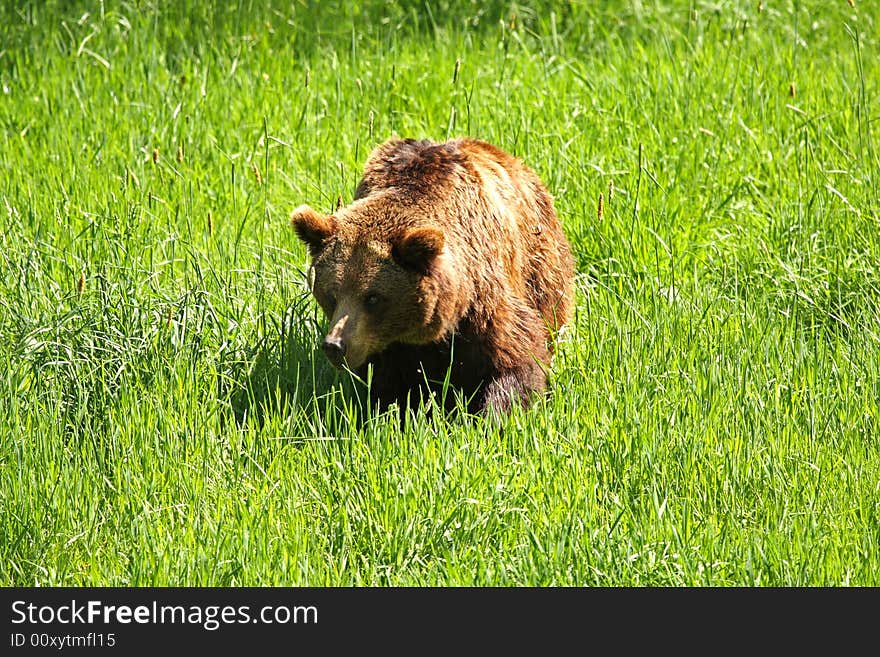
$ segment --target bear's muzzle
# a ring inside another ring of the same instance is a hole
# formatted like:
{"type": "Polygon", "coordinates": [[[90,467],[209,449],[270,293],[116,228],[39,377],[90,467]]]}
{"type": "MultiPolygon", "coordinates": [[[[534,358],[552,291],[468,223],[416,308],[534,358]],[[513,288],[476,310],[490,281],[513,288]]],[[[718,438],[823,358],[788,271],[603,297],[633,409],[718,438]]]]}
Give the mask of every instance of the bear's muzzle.
{"type": "Polygon", "coordinates": [[[322,345],[323,350],[328,359],[335,367],[340,368],[343,366],[346,352],[346,344],[338,337],[328,335],[325,339],[322,345]]]}

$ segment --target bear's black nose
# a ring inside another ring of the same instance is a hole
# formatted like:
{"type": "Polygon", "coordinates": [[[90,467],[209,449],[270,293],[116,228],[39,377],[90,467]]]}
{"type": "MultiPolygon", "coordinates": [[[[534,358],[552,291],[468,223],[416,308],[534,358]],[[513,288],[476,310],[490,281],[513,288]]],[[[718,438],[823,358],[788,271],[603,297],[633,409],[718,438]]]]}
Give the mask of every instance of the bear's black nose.
{"type": "Polygon", "coordinates": [[[325,353],[330,362],[339,367],[343,362],[346,351],[346,345],[339,337],[326,337],[322,346],[325,353]]]}

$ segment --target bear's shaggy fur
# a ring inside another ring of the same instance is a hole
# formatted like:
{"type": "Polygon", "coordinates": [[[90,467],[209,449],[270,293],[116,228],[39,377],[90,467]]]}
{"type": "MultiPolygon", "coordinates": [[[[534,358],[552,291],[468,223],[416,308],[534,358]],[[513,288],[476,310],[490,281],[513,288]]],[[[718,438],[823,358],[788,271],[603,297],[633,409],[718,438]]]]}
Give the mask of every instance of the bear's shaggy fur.
{"type": "MultiPolygon", "coordinates": [[[[393,138],[376,148],[370,156],[352,202],[328,217],[302,205],[293,212],[292,225],[311,253],[314,272],[314,295],[330,322],[323,348],[336,367],[346,366],[366,380],[372,367],[371,401],[384,407],[395,401],[405,407],[418,403],[421,393],[441,390],[445,383],[465,394],[469,411],[507,410],[515,403],[527,405],[534,393],[544,390],[557,330],[571,318],[574,266],[570,248],[553,207],[552,198],[534,172],[517,159],[489,143],[467,138],[440,143],[393,138]]],[[[445,399],[447,409],[454,405],[454,394],[445,399]]]]}

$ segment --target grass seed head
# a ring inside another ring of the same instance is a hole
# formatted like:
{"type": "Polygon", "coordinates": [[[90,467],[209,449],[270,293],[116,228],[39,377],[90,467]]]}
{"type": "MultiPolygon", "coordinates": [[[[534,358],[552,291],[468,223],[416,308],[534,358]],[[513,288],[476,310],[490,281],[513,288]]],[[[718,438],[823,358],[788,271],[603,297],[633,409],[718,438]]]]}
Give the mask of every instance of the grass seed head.
{"type": "Polygon", "coordinates": [[[602,221],[604,213],[604,208],[603,195],[600,191],[598,198],[597,213],[597,217],[598,223],[602,221]]]}
{"type": "Polygon", "coordinates": [[[208,210],[207,217],[207,224],[209,236],[213,237],[214,232],[214,228],[212,212],[208,210]]]}
{"type": "Polygon", "coordinates": [[[85,273],[81,272],[77,282],[77,295],[80,296],[84,293],[86,284],[86,280],[85,273]]]}
{"type": "Polygon", "coordinates": [[[159,149],[157,148],[153,148],[152,153],[152,161],[154,164],[158,164],[160,155],[159,154],[159,149]]]}
{"type": "Polygon", "coordinates": [[[177,151],[177,162],[182,164],[183,160],[183,150],[182,146],[178,146],[177,151]]]}
{"type": "Polygon", "coordinates": [[[252,164],[252,169],[257,185],[260,186],[262,185],[262,177],[259,169],[256,163],[252,164]]]}

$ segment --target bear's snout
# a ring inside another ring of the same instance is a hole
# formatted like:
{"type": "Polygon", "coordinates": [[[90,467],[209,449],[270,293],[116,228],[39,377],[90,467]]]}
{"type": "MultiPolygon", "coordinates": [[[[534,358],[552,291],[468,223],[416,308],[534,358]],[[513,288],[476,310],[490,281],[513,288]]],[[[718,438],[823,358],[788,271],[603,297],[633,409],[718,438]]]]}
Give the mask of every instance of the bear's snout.
{"type": "Polygon", "coordinates": [[[364,334],[364,322],[360,321],[348,302],[343,301],[337,309],[331,321],[331,327],[322,344],[322,348],[331,364],[340,369],[347,367],[354,369],[358,368],[369,355],[368,344],[364,334]]]}
{"type": "Polygon", "coordinates": [[[334,366],[339,367],[343,365],[344,359],[346,352],[346,345],[339,337],[330,335],[325,338],[322,347],[328,359],[334,366]]]}

